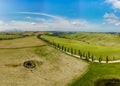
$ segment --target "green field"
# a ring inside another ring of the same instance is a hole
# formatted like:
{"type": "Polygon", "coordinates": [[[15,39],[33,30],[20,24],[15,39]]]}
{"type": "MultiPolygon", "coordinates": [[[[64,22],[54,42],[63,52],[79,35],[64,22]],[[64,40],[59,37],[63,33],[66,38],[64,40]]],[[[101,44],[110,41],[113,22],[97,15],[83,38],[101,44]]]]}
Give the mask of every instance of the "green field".
{"type": "Polygon", "coordinates": [[[91,54],[92,55],[93,55],[95,59],[99,59],[101,56],[102,60],[106,60],[107,55],[109,58],[109,60],[116,60],[120,59],[120,52],[119,54],[120,50],[120,46],[105,46],[104,44],[104,46],[97,44],[93,44],[91,43],[89,44],[85,42],[76,40],[69,39],[56,37],[43,35],[42,38],[49,40],[51,42],[55,42],[56,44],[60,44],[62,46],[63,45],[67,47],[68,48],[72,48],[78,50],[79,50],[84,53],[86,53],[90,52],[91,54]]]}
{"type": "Polygon", "coordinates": [[[120,63],[112,64],[105,64],[93,63],[89,63],[89,67],[88,71],[84,76],[79,78],[74,81],[73,82],[70,86],[94,86],[94,83],[97,81],[95,80],[102,79],[108,79],[115,78],[120,79],[120,72],[119,74],[120,70],[120,63]]]}
{"type": "Polygon", "coordinates": [[[20,35],[12,35],[0,34],[0,40],[9,40],[13,39],[22,38],[24,36],[20,35]]]}
{"type": "Polygon", "coordinates": [[[69,39],[72,39],[73,41],[73,39],[85,42],[89,44],[90,42],[90,44],[94,44],[106,46],[120,46],[120,35],[118,34],[103,33],[84,33],[80,32],[82,33],[79,32],[78,33],[68,34],[64,34],[61,36],[69,39]]]}

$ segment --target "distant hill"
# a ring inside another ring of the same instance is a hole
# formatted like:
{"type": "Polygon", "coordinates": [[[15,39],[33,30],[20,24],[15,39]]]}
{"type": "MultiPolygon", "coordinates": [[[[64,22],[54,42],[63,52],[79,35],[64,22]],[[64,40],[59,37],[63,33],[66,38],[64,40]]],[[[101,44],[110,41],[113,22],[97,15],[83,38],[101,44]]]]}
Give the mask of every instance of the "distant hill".
{"type": "Polygon", "coordinates": [[[86,33],[82,32],[82,34],[80,31],[79,33],[65,34],[64,34],[60,37],[70,38],[68,39],[73,39],[85,42],[95,44],[106,45],[111,46],[120,45],[120,35],[117,33],[111,34],[113,33],[86,33]]]}

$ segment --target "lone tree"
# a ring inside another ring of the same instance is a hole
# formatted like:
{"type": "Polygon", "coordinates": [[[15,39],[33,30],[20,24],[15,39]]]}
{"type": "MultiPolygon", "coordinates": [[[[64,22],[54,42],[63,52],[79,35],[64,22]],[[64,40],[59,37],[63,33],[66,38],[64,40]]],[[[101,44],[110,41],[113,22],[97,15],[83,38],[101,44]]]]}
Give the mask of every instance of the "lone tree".
{"type": "Polygon", "coordinates": [[[109,59],[107,55],[106,59],[106,63],[108,63],[109,59]]]}

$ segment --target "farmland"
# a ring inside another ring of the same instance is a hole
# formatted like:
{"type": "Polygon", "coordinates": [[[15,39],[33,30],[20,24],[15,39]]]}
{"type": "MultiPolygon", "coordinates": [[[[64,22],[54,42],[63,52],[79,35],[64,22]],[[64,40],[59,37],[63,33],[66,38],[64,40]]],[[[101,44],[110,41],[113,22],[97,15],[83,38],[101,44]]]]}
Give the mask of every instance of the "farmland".
{"type": "Polygon", "coordinates": [[[74,58],[63,53],[47,45],[47,44],[40,40],[35,36],[32,36],[23,38],[19,39],[9,40],[4,40],[0,41],[0,76],[2,79],[0,80],[1,86],[38,86],[39,83],[39,86],[66,86],[74,80],[79,76],[83,74],[87,69],[88,64],[79,59],[74,58]],[[27,68],[23,66],[23,63],[28,60],[32,60],[36,65],[36,67],[34,68],[27,68]]]}
{"type": "MultiPolygon", "coordinates": [[[[47,42],[42,41],[44,40],[39,39],[35,36],[27,36],[23,38],[18,38],[10,40],[1,40],[0,43],[0,72],[0,77],[3,77],[0,81],[0,83],[4,86],[8,85],[13,86],[38,86],[38,84],[42,86],[98,86],[94,84],[98,81],[96,80],[113,79],[120,79],[119,69],[120,63],[108,64],[97,63],[85,61],[80,59],[81,58],[74,58],[73,56],[65,54],[63,51],[52,46],[51,45],[50,43],[54,43],[57,46],[61,47],[64,45],[65,50],[68,50],[68,48],[73,49],[73,53],[76,49],[76,51],[80,50],[82,52],[90,52],[90,54],[94,55],[95,59],[99,59],[100,56],[102,56],[102,60],[106,60],[107,59],[103,57],[109,56],[109,60],[119,60],[119,53],[120,49],[119,44],[119,40],[117,41],[113,40],[113,38],[115,39],[113,36],[117,37],[117,35],[112,35],[112,39],[108,39],[110,40],[112,44],[113,44],[114,41],[114,45],[110,45],[106,45],[107,40],[104,44],[102,41],[106,39],[99,40],[102,42],[98,43],[96,42],[97,38],[101,35],[91,34],[89,33],[89,35],[95,35],[96,39],[94,37],[88,38],[86,35],[88,41],[82,39],[81,37],[80,41],[77,37],[69,38],[72,35],[76,35],[76,33],[74,34],[68,34],[64,35],[64,38],[60,38],[59,36],[54,36],[42,35],[41,38],[47,40],[47,42]],[[35,68],[27,68],[22,64],[26,61],[31,61],[36,65],[35,68]],[[93,42],[92,38],[95,40],[93,42]],[[95,41],[96,43],[92,43],[95,41]],[[114,56],[115,58],[112,57],[114,56]]],[[[103,34],[106,35],[105,37],[109,36],[111,34],[103,34]]],[[[81,34],[83,35],[88,34],[88,33],[84,33],[86,34],[81,34]]],[[[75,53],[78,54],[78,52],[75,53]]]]}

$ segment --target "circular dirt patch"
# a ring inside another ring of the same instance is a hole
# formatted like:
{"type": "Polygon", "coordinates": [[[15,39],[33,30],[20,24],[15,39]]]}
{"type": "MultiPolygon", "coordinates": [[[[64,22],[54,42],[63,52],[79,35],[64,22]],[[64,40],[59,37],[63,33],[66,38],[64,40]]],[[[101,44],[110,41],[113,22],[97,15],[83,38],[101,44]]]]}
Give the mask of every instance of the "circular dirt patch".
{"type": "Polygon", "coordinates": [[[113,78],[111,79],[99,79],[95,82],[94,86],[120,86],[120,79],[113,78]]]}
{"type": "Polygon", "coordinates": [[[23,64],[24,67],[29,68],[35,68],[36,66],[35,62],[31,60],[29,61],[25,61],[23,64]]]}

